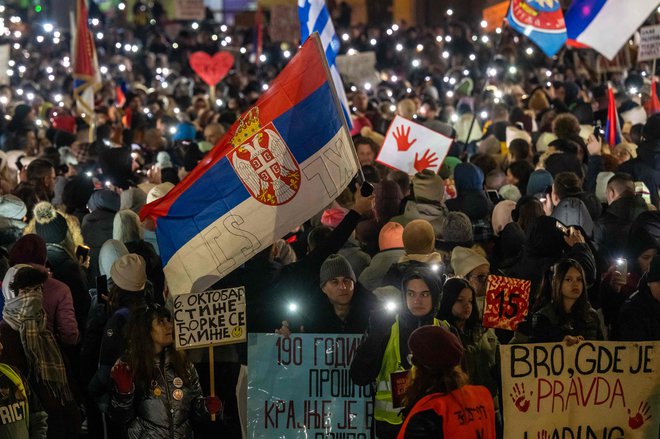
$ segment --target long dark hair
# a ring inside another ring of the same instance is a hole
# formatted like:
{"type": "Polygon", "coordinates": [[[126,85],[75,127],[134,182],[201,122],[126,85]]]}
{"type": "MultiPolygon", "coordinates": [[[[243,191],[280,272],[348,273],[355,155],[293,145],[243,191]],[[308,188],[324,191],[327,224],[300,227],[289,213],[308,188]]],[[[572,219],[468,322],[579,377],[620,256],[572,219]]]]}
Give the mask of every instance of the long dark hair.
{"type": "Polygon", "coordinates": [[[581,265],[576,261],[572,259],[562,259],[552,267],[553,274],[551,286],[551,296],[552,304],[556,312],[560,315],[566,314],[563,305],[562,284],[570,268],[576,269],[582,277],[582,293],[573,306],[571,313],[584,318],[588,317],[588,311],[590,308],[590,304],[588,300],[586,280],[584,271],[581,265]]]}
{"type": "MultiPolygon", "coordinates": [[[[155,376],[154,365],[154,359],[156,355],[154,343],[151,334],[153,320],[159,318],[171,319],[171,312],[157,304],[151,304],[147,306],[137,308],[131,312],[125,328],[125,333],[127,340],[126,360],[134,374],[134,380],[137,388],[143,390],[148,388],[155,376]]],[[[190,382],[186,372],[186,364],[187,360],[184,354],[170,346],[163,349],[163,354],[168,351],[170,360],[177,375],[183,379],[185,383],[190,382]]]]}
{"type": "Polygon", "coordinates": [[[425,396],[434,393],[448,393],[461,387],[469,383],[469,377],[458,365],[449,369],[432,369],[416,363],[413,356],[413,367],[411,370],[408,381],[408,387],[403,401],[405,406],[402,414],[407,415],[413,407],[415,403],[425,396]]]}
{"type": "Polygon", "coordinates": [[[479,326],[479,311],[476,300],[476,292],[468,282],[461,278],[450,278],[445,283],[443,287],[443,292],[439,310],[437,315],[440,320],[445,320],[455,327],[457,322],[456,318],[452,312],[452,308],[461,292],[465,289],[469,289],[471,292],[472,311],[465,324],[465,330],[471,330],[479,326]]]}

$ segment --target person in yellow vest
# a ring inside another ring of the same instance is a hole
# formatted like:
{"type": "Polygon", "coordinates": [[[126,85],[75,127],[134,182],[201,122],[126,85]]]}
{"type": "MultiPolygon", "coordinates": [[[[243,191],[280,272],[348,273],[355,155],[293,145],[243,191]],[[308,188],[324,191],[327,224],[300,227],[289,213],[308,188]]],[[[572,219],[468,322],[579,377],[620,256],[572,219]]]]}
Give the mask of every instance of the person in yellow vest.
{"type": "Polygon", "coordinates": [[[385,310],[378,310],[371,314],[368,335],[358,348],[350,366],[350,376],[356,385],[372,385],[375,390],[374,415],[376,438],[381,439],[395,439],[403,421],[399,405],[393,403],[392,390],[392,373],[396,379],[405,379],[405,373],[411,366],[407,358],[409,352],[407,342],[409,336],[415,329],[427,325],[443,326],[449,329],[449,324],[435,318],[439,306],[442,286],[439,272],[427,267],[413,267],[404,272],[402,279],[402,310],[395,315],[385,310]]]}
{"type": "Polygon", "coordinates": [[[496,439],[495,416],[492,397],[488,389],[482,386],[469,385],[467,376],[459,366],[464,352],[461,342],[455,335],[442,327],[432,326],[424,326],[414,331],[409,338],[408,345],[413,365],[404,401],[406,417],[396,439],[428,439],[469,438],[496,439]]]}

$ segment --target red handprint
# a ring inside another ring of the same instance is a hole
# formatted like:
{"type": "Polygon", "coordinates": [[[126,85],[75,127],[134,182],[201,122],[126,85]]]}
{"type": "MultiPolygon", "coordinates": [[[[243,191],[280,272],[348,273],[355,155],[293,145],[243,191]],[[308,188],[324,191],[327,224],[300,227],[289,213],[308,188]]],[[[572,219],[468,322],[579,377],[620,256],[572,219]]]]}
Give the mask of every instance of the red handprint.
{"type": "MultiPolygon", "coordinates": [[[[520,384],[520,385],[516,383],[513,388],[510,396],[516,407],[519,411],[524,413],[527,412],[530,406],[530,402],[527,398],[525,393],[524,384],[520,384]]],[[[530,397],[534,393],[530,391],[530,397]]]]}
{"type": "Polygon", "coordinates": [[[397,143],[397,149],[400,151],[406,151],[415,143],[417,139],[408,140],[410,133],[412,127],[406,127],[402,125],[396,128],[394,132],[393,136],[397,143]]]}
{"type": "Polygon", "coordinates": [[[647,421],[653,416],[649,413],[650,409],[649,403],[642,401],[637,412],[634,416],[630,416],[632,410],[628,409],[629,418],[628,423],[630,427],[634,430],[639,428],[647,421]]]}
{"type": "Polygon", "coordinates": [[[421,172],[426,169],[433,167],[437,161],[437,156],[435,152],[430,154],[430,149],[427,149],[424,153],[421,159],[418,158],[418,153],[415,153],[415,157],[414,166],[417,172],[421,172]]]}

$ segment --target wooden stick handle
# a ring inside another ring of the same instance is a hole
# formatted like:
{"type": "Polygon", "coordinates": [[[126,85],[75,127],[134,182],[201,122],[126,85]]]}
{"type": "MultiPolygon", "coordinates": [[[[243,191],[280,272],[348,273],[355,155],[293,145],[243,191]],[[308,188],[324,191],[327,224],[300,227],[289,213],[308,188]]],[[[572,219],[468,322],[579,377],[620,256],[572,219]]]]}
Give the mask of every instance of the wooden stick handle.
{"type": "MultiPolygon", "coordinates": [[[[215,396],[215,385],[214,362],[214,350],[213,346],[209,346],[209,359],[210,381],[210,396],[213,397],[215,396]]],[[[216,418],[215,413],[211,415],[211,419],[214,423],[216,418]]]]}

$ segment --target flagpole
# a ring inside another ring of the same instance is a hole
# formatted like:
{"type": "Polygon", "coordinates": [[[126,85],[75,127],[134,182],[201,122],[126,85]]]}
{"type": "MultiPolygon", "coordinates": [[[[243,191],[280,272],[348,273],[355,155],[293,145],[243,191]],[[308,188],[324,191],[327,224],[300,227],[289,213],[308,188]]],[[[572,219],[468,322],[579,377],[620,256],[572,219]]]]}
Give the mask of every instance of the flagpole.
{"type": "Polygon", "coordinates": [[[347,123],[345,115],[338,96],[327,59],[323,50],[322,44],[318,32],[314,32],[309,37],[314,41],[318,51],[321,55],[325,74],[332,86],[330,87],[335,105],[340,115],[340,119],[344,128],[349,135],[349,141],[352,147],[350,148],[358,170],[358,183],[363,185],[365,179],[354,144],[350,135],[350,130],[347,123]]]}

